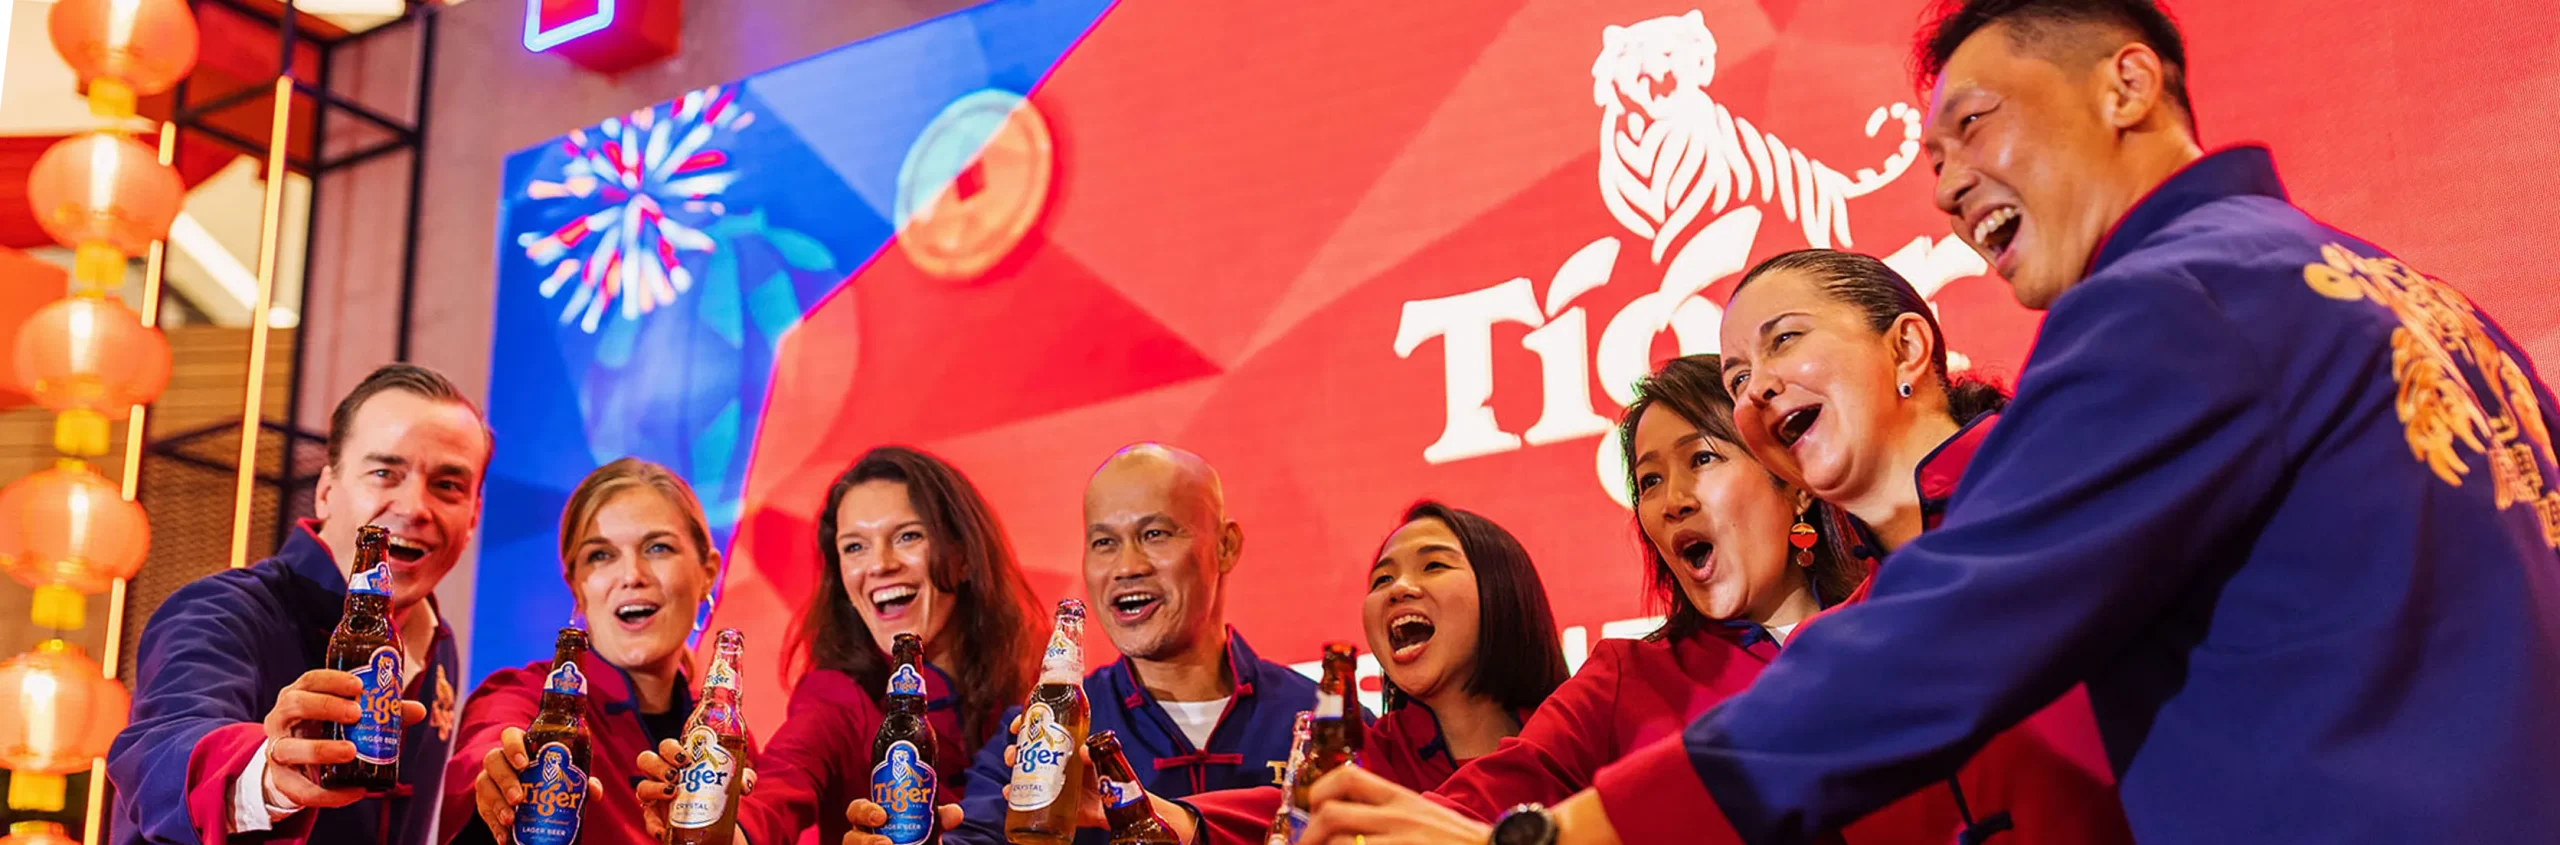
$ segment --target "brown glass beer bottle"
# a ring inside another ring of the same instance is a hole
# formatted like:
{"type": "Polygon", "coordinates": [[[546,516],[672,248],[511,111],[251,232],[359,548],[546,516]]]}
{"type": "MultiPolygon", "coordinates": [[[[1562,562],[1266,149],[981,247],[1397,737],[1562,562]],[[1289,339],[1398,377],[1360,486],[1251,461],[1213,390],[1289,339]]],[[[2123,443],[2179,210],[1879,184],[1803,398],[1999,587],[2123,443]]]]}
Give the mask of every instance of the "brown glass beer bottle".
{"type": "Polygon", "coordinates": [[[678,772],[676,792],[668,811],[669,845],[733,845],[742,783],[740,776],[747,745],[738,675],[744,636],[734,629],[724,629],[717,635],[714,660],[705,676],[700,702],[688,723],[681,742],[687,765],[678,772]]]}
{"type": "Polygon", "coordinates": [[[1082,745],[1089,727],[1090,707],[1081,687],[1083,658],[1080,641],[1086,609],[1080,600],[1066,599],[1057,604],[1056,623],[1043,656],[1039,683],[1022,714],[1020,731],[1015,739],[1016,761],[1006,790],[1007,806],[1006,828],[1008,840],[1016,845],[1064,845],[1075,837],[1080,791],[1088,781],[1084,765],[1074,752],[1082,745]]]}
{"type": "Polygon", "coordinates": [[[1289,842],[1296,842],[1309,820],[1311,788],[1315,782],[1353,759],[1364,742],[1364,723],[1350,704],[1356,667],[1354,647],[1345,643],[1329,643],[1324,647],[1321,678],[1315,708],[1311,717],[1308,750],[1288,790],[1289,842]]]}
{"type": "Polygon", "coordinates": [[[937,773],[932,766],[938,740],[926,717],[926,699],[922,668],[922,638],[914,633],[895,634],[892,650],[893,668],[884,698],[887,714],[874,739],[869,797],[887,813],[887,821],[876,831],[894,845],[928,845],[939,841],[935,805],[938,783],[937,773]]]}
{"type": "Polygon", "coordinates": [[[402,741],[401,698],[404,670],[390,611],[390,572],[387,561],[387,530],[368,524],[357,529],[357,545],[341,620],[331,635],[324,657],[324,668],[353,674],[363,688],[356,701],[360,712],[356,723],[303,722],[300,727],[306,737],[353,743],[357,756],[352,762],[318,766],[313,780],[326,789],[359,788],[369,793],[389,792],[398,785],[398,767],[402,741]]]}
{"type": "Polygon", "coordinates": [[[589,649],[586,631],[563,627],[556,637],[555,656],[545,682],[540,711],[530,724],[523,739],[530,764],[517,775],[525,791],[512,823],[511,839],[519,845],[570,845],[577,842],[590,765],[590,745],[582,722],[587,683],[578,661],[589,649]]]}
{"type": "Polygon", "coordinates": [[[1180,839],[1168,823],[1155,813],[1145,790],[1132,766],[1126,759],[1117,736],[1112,730],[1102,730],[1086,741],[1089,758],[1095,768],[1102,793],[1105,814],[1109,827],[1111,845],[1178,845],[1180,839]]]}

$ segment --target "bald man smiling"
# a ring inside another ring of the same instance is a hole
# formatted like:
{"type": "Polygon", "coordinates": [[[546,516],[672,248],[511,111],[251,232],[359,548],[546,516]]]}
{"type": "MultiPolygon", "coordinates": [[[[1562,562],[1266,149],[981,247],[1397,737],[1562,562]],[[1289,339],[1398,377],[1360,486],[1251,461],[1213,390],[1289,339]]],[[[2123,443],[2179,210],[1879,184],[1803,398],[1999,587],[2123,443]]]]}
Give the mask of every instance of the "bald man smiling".
{"type": "MultiPolygon", "coordinates": [[[[1211,790],[1275,785],[1288,757],[1295,714],[1313,707],[1315,684],[1304,676],[1258,657],[1224,620],[1226,577],[1241,561],[1246,532],[1227,513],[1217,471],[1197,454],[1158,443],[1140,443],[1118,450],[1093,473],[1085,493],[1083,569],[1091,613],[1123,658],[1088,672],[1082,685],[1092,707],[1091,731],[1116,731],[1126,756],[1152,795],[1173,799],[1211,790]]],[[[944,842],[956,845],[1003,844],[1009,736],[998,736],[981,751],[968,775],[963,823],[945,832],[944,842]]],[[[1103,843],[1108,836],[1090,828],[1079,834],[1078,843],[1103,843]]]]}

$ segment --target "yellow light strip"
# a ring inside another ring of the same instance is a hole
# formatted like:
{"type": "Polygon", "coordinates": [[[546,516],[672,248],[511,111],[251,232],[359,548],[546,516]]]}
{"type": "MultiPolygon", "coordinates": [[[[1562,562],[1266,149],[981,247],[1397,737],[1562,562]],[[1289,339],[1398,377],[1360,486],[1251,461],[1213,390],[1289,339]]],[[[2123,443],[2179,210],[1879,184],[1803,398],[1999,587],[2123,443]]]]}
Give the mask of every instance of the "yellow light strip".
{"type": "MultiPolygon", "coordinates": [[[[128,585],[125,578],[112,581],[107,617],[105,646],[100,656],[103,675],[110,680],[118,680],[123,625],[128,585]]],[[[138,496],[139,463],[143,454],[148,405],[133,405],[127,423],[125,454],[120,493],[125,500],[134,501],[138,496]]],[[[157,325],[166,243],[155,240],[149,248],[140,307],[142,325],[149,327],[157,325]]],[[[85,845],[100,845],[108,780],[103,757],[93,761],[83,839],[85,845]]],[[[162,122],[159,132],[157,161],[164,166],[173,166],[177,135],[175,122],[162,122]]]]}
{"type": "Polygon", "coordinates": [[[234,569],[247,566],[255,466],[266,364],[266,356],[280,241],[279,222],[286,169],[290,110],[292,106],[292,77],[281,74],[275,81],[274,102],[261,221],[261,234],[257,271],[257,296],[250,316],[252,326],[236,488],[232,540],[229,565],[234,569]]]}

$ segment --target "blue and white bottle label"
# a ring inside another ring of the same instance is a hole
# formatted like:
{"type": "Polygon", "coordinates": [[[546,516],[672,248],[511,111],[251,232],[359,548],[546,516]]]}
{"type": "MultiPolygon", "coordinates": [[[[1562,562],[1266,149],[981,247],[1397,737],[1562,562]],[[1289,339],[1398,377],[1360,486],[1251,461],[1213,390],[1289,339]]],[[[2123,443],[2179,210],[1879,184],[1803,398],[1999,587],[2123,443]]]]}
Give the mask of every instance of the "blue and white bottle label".
{"type": "Polygon", "coordinates": [[[387,596],[390,577],[388,563],[353,573],[348,583],[349,593],[381,596],[387,596]]]}
{"type": "Polygon", "coordinates": [[[576,663],[565,663],[553,668],[546,678],[545,691],[549,693],[558,693],[584,696],[588,683],[576,663]]]}
{"type": "Polygon", "coordinates": [[[893,673],[889,680],[887,693],[891,695],[905,695],[922,697],[925,693],[925,686],[921,675],[910,665],[901,664],[893,673]]]}
{"type": "Polygon", "coordinates": [[[1138,783],[1107,780],[1101,782],[1102,795],[1109,809],[1120,809],[1137,803],[1146,799],[1146,791],[1138,783]]]}
{"type": "Polygon", "coordinates": [[[1310,814],[1304,809],[1292,806],[1289,811],[1287,829],[1287,842],[1294,843],[1299,842],[1310,821],[1310,814]]]}
{"type": "Polygon", "coordinates": [[[358,698],[359,719],[345,730],[347,738],[355,747],[357,758],[366,763],[381,765],[396,763],[399,758],[402,732],[400,686],[403,673],[401,657],[396,650],[386,646],[377,648],[363,665],[352,672],[363,689],[358,698]]]}
{"type": "Polygon", "coordinates": [[[936,797],[937,775],[913,743],[901,739],[892,743],[883,759],[875,766],[871,774],[871,800],[886,810],[887,822],[877,831],[894,845],[919,845],[930,837],[935,828],[934,802],[936,797]]]}
{"type": "Polygon", "coordinates": [[[512,840],[521,845],[568,845],[576,841],[584,802],[587,796],[587,773],[578,767],[566,745],[554,742],[546,744],[536,753],[527,771],[525,801],[518,809],[512,828],[512,840]]]}

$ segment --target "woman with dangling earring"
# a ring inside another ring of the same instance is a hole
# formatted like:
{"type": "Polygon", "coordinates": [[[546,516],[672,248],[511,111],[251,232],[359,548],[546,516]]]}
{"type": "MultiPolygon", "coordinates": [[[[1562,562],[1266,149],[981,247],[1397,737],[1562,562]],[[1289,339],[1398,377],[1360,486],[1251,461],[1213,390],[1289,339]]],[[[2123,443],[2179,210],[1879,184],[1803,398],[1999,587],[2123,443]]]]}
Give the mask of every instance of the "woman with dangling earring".
{"type": "MultiPolygon", "coordinates": [[[[562,573],[574,596],[575,625],[588,631],[590,648],[570,674],[585,684],[583,722],[590,739],[590,787],[579,828],[588,842],[650,842],[641,803],[627,786],[639,775],[634,762],[645,750],[678,736],[692,709],[688,636],[698,631],[721,566],[701,506],[686,481],[660,465],[625,457],[592,471],[573,491],[564,510],[560,535],[562,573]]],[[[482,682],[464,705],[444,777],[440,829],[447,843],[503,842],[525,788],[516,775],[529,764],[523,738],[555,667],[546,660],[497,671],[482,682]]]]}
{"type": "MultiPolygon", "coordinates": [[[[1469,844],[1487,842],[1489,825],[1523,804],[1552,805],[1594,785],[1602,767],[1686,728],[1694,718],[1743,689],[1770,667],[1799,628],[1861,594],[1873,561],[1854,553],[1831,507],[1764,466],[1743,443],[1715,355],[1668,360],[1638,384],[1638,398],[1623,411],[1618,430],[1651,596],[1668,610],[1665,625],[1640,641],[1602,640],[1574,677],[1555,691],[1514,741],[1462,768],[1431,794],[1417,795],[1367,773],[1347,770],[1328,777],[1346,780],[1323,788],[1342,804],[1382,808],[1388,812],[1317,812],[1306,841],[1346,841],[1361,835],[1397,834],[1400,842],[1469,844]]],[[[1837,832],[1848,843],[1981,843],[2066,843],[2096,845],[2131,842],[2111,785],[2089,777],[2029,736],[2002,736],[1967,768],[1961,795],[1952,787],[1916,792],[1837,832]],[[2005,801],[1985,810],[1987,796],[2005,801]]],[[[1247,842],[1242,827],[1213,816],[1205,827],[1213,842],[1247,842]]]]}
{"type": "MultiPolygon", "coordinates": [[[[853,800],[870,796],[869,759],[891,670],[888,650],[896,634],[914,633],[924,641],[926,718],[937,738],[932,768],[940,774],[935,805],[958,803],[971,757],[1002,725],[1004,709],[1029,697],[1046,622],[994,510],[963,473],[938,457],[904,446],[879,446],[864,453],[832,482],[816,523],[821,575],[789,636],[792,668],[801,670],[782,723],[754,764],[754,790],[741,799],[738,832],[750,842],[791,842],[813,827],[825,843],[836,843],[852,829],[845,812],[853,800]]],[[[667,769],[654,750],[640,764],[647,771],[667,769]]],[[[651,812],[663,813],[664,803],[651,801],[651,812]]]]}

